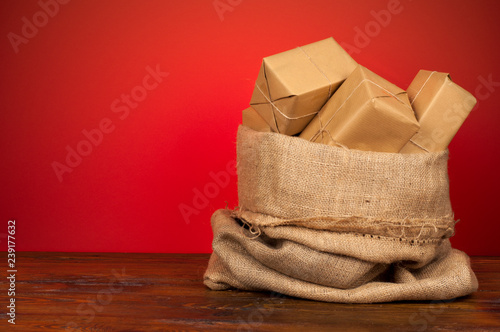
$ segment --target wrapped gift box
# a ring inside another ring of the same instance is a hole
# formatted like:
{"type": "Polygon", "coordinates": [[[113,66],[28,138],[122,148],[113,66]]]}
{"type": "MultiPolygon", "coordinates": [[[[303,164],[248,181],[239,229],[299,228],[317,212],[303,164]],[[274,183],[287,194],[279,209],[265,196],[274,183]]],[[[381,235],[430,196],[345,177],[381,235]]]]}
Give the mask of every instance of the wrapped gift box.
{"type": "Polygon", "coordinates": [[[337,91],[323,107],[319,113],[303,131],[299,137],[315,142],[346,147],[350,149],[384,152],[398,152],[418,130],[419,126],[409,102],[406,92],[362,66],[358,65],[357,67],[337,91]]]}
{"type": "Polygon", "coordinates": [[[432,71],[420,70],[410,85],[407,90],[408,95],[420,126],[419,132],[414,136],[410,140],[399,152],[403,153],[435,152],[445,150],[475,105],[477,100],[468,92],[452,81],[449,74],[432,71]]]}
{"type": "Polygon", "coordinates": [[[275,132],[294,136],[303,130],[335,91],[355,68],[356,63],[349,55],[333,38],[324,40],[300,47],[278,54],[264,58],[254,89],[250,104],[262,117],[275,132]]]}

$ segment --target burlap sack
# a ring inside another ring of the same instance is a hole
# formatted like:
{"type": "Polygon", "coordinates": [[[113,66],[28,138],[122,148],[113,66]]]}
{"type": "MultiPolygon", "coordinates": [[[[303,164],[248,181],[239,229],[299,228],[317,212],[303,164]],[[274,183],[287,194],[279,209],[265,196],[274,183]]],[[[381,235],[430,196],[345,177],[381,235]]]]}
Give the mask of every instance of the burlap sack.
{"type": "Polygon", "coordinates": [[[447,170],[448,152],[424,154],[402,154],[355,151],[314,143],[298,138],[272,133],[263,133],[241,126],[238,133],[238,189],[240,206],[238,211],[220,210],[214,213],[212,220],[214,250],[203,281],[210,289],[223,290],[232,287],[247,290],[267,290],[304,298],[331,302],[364,303],[403,300],[441,300],[466,295],[477,289],[477,281],[466,254],[451,248],[448,238],[453,235],[455,223],[449,197],[447,170]]]}

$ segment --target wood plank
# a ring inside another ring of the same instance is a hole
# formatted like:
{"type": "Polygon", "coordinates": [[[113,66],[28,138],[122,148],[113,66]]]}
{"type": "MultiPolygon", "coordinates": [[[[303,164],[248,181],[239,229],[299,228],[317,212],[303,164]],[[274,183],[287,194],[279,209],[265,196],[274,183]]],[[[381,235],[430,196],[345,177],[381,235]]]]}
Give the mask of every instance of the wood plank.
{"type": "MultiPolygon", "coordinates": [[[[17,253],[16,308],[16,325],[26,331],[205,331],[209,330],[224,331],[292,331],[296,330],[331,331],[395,330],[400,331],[441,331],[500,330],[500,257],[472,257],[472,265],[480,284],[480,290],[470,296],[448,301],[401,302],[377,304],[348,304],[326,303],[304,300],[273,293],[234,291],[211,291],[202,284],[202,277],[208,262],[208,254],[135,254],[113,253],[62,253],[31,252],[17,253]]],[[[8,304],[9,298],[6,291],[0,293],[0,305],[8,304]]],[[[2,290],[8,289],[6,279],[2,277],[2,290]]],[[[0,326],[8,326],[7,319],[4,314],[0,326]]]]}

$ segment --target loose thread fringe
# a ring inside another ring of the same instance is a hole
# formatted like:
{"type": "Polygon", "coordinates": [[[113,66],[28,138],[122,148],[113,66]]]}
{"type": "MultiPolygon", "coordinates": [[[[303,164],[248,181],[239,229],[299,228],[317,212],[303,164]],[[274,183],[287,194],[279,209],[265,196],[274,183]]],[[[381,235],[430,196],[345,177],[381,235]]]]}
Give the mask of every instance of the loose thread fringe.
{"type": "MultiPolygon", "coordinates": [[[[442,230],[446,234],[451,231],[450,235],[445,237],[452,237],[455,231],[454,226],[459,220],[454,220],[453,216],[446,217],[441,219],[446,224],[436,225],[438,219],[430,221],[423,219],[420,224],[408,224],[409,218],[395,220],[391,221],[384,219],[379,219],[367,217],[352,216],[340,217],[314,217],[291,219],[279,219],[275,222],[269,222],[268,224],[260,223],[256,221],[252,221],[242,215],[246,211],[240,207],[235,207],[231,212],[231,216],[235,219],[240,220],[242,224],[242,232],[247,238],[254,239],[258,238],[263,232],[261,227],[294,226],[312,229],[330,231],[342,231],[339,229],[334,229],[335,225],[344,222],[354,222],[362,220],[367,227],[391,226],[395,228],[401,228],[401,234],[398,236],[394,236],[379,234],[371,234],[374,235],[380,235],[384,237],[397,238],[408,240],[421,241],[425,241],[430,239],[421,239],[425,232],[425,229],[430,229],[435,234],[442,230]],[[406,230],[419,228],[418,235],[413,237],[407,235],[406,230]],[[325,224],[331,224],[326,226],[312,226],[314,222],[321,222],[325,224]],[[243,232],[245,226],[253,236],[250,237],[243,232]],[[312,223],[308,228],[307,223],[312,223]]],[[[366,235],[370,235],[370,233],[363,232],[361,229],[357,231],[347,231],[347,233],[352,233],[366,235]]]]}
{"type": "Polygon", "coordinates": [[[246,237],[252,240],[258,238],[262,233],[261,228],[255,225],[254,225],[241,216],[240,207],[237,206],[232,210],[231,215],[232,218],[240,220],[243,225],[240,229],[241,233],[246,237]],[[243,231],[246,225],[250,233],[254,235],[255,236],[249,236],[243,231]]]}

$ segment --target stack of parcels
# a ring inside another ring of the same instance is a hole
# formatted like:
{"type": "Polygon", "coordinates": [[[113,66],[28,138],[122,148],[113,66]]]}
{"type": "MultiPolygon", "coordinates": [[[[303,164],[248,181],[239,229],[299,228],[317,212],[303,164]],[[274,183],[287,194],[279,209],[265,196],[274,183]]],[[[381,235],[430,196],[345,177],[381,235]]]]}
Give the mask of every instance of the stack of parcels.
{"type": "Polygon", "coordinates": [[[292,296],[331,302],[366,303],[405,300],[445,300],[473,293],[478,285],[467,255],[451,247],[449,239],[454,233],[455,222],[450,200],[447,169],[448,145],[475,104],[475,98],[456,84],[444,73],[420,71],[407,90],[403,90],[355,62],[332,38],[263,59],[249,108],[243,111],[243,124],[237,131],[237,161],[239,208],[232,210],[217,210],[212,217],[213,251],[204,278],[205,285],[214,290],[238,289],[277,292],[292,296]]]}

